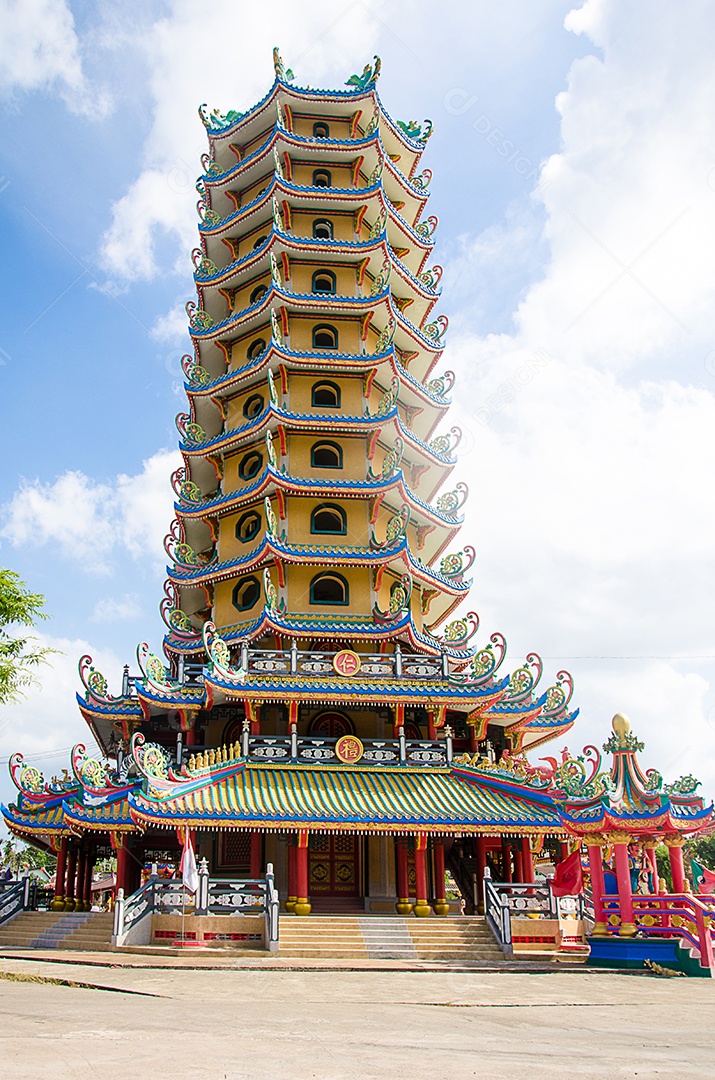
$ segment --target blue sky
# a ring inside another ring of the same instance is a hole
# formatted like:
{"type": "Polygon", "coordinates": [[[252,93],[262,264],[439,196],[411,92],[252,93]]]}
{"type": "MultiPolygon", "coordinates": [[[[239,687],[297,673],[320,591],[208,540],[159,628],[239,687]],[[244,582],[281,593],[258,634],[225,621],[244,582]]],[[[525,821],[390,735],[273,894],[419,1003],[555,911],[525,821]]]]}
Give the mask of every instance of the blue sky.
{"type": "MultiPolygon", "coordinates": [[[[513,667],[532,648],[544,655],[547,681],[566,657],[583,713],[570,748],[605,738],[612,713],[623,708],[669,778],[692,769],[715,792],[715,766],[706,759],[715,734],[712,607],[712,465],[715,458],[715,334],[713,328],[715,181],[712,52],[715,17],[706,2],[675,11],[665,0],[472,3],[343,2],[257,6],[223,0],[207,9],[189,2],[89,4],[52,0],[0,1],[0,216],[4,241],[0,374],[6,452],[0,478],[0,559],[46,595],[51,619],[42,634],[62,652],[24,704],[0,711],[0,760],[19,748],[52,771],[85,729],[73,701],[78,656],[89,650],[115,688],[140,639],[159,649],[164,536],[172,515],[168,477],[175,464],[175,414],[183,409],[179,359],[189,346],[182,306],[192,295],[190,252],[196,241],[195,182],[206,141],[196,106],[244,109],[264,94],[272,81],[271,47],[276,43],[301,84],[338,86],[379,52],[383,62],[379,93],[392,117],[434,120],[435,131],[423,160],[434,172],[429,212],[439,215],[436,260],[446,267],[441,311],[452,320],[444,365],[459,374],[454,418],[466,431],[460,472],[472,489],[462,537],[479,550],[472,599],[485,635],[499,628],[508,638],[513,667]]],[[[0,766],[0,798],[10,794],[4,766],[0,766]]]]}

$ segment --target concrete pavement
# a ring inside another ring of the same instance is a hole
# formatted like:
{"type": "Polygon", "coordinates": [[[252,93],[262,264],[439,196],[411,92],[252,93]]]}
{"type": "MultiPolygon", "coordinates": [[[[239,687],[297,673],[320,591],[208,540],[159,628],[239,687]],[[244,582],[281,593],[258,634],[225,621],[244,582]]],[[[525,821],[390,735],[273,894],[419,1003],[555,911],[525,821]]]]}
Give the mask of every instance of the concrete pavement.
{"type": "Polygon", "coordinates": [[[92,983],[96,989],[0,979],[0,1070],[4,1078],[103,1078],[135,1080],[137,1076],[159,1075],[178,1080],[252,1080],[258,1075],[273,1080],[410,1080],[488,1077],[492,1080],[583,1078],[691,1078],[715,1074],[712,1028],[715,986],[710,980],[666,979],[580,970],[547,974],[417,971],[192,970],[2,959],[0,973],[92,983]]]}

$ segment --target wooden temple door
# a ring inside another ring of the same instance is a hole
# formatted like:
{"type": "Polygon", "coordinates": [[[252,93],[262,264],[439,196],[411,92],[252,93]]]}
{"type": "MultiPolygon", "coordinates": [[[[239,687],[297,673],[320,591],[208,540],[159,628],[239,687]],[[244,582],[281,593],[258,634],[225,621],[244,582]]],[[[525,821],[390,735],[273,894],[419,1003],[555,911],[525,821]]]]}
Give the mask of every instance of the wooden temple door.
{"type": "Polygon", "coordinates": [[[310,729],[311,735],[329,738],[339,738],[348,734],[354,734],[354,729],[350,720],[346,717],[338,713],[326,712],[317,717],[313,722],[310,729]]]}
{"type": "Polygon", "coordinates": [[[311,896],[359,896],[361,892],[360,885],[360,837],[350,834],[326,835],[313,834],[310,839],[309,860],[309,890],[311,896]]]}

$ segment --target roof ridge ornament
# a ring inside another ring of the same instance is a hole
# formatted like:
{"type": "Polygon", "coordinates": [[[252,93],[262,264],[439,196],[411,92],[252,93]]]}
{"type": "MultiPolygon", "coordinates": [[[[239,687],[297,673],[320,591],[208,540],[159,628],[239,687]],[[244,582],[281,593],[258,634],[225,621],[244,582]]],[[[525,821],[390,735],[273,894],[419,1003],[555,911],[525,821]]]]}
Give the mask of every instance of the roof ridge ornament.
{"type": "Polygon", "coordinates": [[[293,82],[295,78],[294,72],[290,68],[286,68],[285,66],[278,47],[273,47],[273,62],[276,80],[284,83],[293,82]]]}
{"type": "Polygon", "coordinates": [[[366,64],[361,74],[353,74],[346,80],[345,85],[357,91],[364,91],[377,82],[381,71],[381,59],[376,53],[374,56],[374,67],[370,63],[366,64]]]}

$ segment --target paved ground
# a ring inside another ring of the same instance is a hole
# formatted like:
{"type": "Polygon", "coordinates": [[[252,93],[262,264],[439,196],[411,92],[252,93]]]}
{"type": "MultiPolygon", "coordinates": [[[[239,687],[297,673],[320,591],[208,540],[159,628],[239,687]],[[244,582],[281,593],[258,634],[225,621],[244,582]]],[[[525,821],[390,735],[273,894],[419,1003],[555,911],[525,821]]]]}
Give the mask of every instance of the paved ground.
{"type": "Polygon", "coordinates": [[[68,1080],[131,1080],[148,1075],[181,1080],[382,1080],[459,1080],[476,1077],[494,1080],[584,1078],[662,1077],[671,1080],[715,1075],[715,1044],[712,1033],[715,981],[576,971],[541,974],[448,972],[197,970],[53,963],[39,960],[1,959],[0,972],[0,1075],[5,1078],[68,1080]],[[12,976],[71,980],[92,984],[91,988],[12,980],[12,976]]]}

